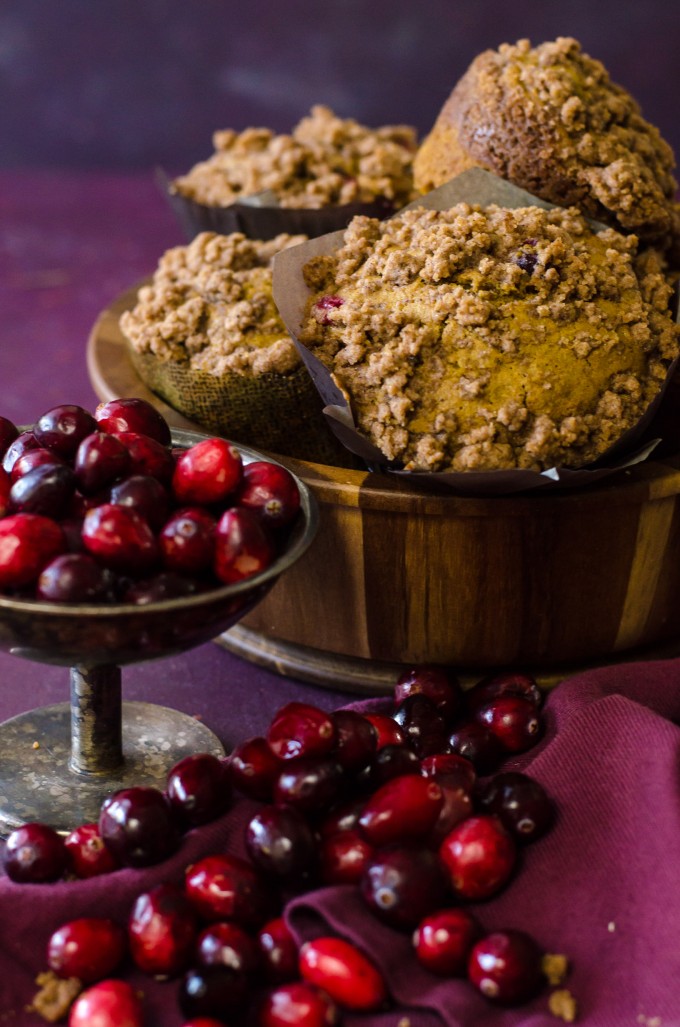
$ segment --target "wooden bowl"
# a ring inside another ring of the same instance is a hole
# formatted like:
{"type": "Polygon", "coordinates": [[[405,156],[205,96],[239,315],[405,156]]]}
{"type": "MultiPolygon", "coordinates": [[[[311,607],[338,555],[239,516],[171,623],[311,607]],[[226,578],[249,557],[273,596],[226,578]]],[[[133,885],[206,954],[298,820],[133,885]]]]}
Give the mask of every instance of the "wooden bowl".
{"type": "MultiPolygon", "coordinates": [[[[429,494],[394,477],[315,464],[276,456],[310,486],[320,505],[320,528],[313,545],[242,622],[223,637],[224,644],[247,658],[300,678],[357,691],[386,692],[403,666],[421,661],[447,664],[473,676],[504,668],[530,669],[549,682],[573,669],[650,652],[673,653],[680,634],[680,456],[670,455],[623,471],[593,487],[565,493],[484,498],[429,494]]],[[[121,311],[135,300],[132,290],[103,312],[94,327],[88,344],[88,363],[94,387],[101,399],[138,394],[153,402],[174,426],[188,423],[147,390],[133,370],[117,323],[121,311]]]]}

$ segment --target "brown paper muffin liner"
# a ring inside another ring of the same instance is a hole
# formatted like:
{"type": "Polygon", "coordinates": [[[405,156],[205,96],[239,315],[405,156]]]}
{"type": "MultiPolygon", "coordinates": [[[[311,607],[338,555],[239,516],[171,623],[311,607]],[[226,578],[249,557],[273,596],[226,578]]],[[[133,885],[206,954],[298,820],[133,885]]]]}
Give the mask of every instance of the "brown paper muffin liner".
{"type": "Polygon", "coordinates": [[[312,462],[350,468],[363,466],[360,460],[337,440],[323,416],[323,405],[304,365],[291,374],[283,375],[270,372],[255,377],[229,373],[218,376],[176,362],[164,361],[149,353],[140,354],[128,343],[131,362],[144,383],[176,410],[207,431],[256,448],[312,462]]]}

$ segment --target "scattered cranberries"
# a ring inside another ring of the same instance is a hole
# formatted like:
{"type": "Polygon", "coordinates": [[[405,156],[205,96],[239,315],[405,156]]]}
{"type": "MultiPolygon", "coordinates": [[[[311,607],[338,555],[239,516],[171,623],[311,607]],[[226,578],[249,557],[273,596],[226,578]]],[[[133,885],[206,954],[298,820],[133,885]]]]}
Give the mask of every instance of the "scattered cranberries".
{"type": "Polygon", "coordinates": [[[127,951],[126,937],[123,928],[111,919],[91,917],[75,919],[63,925],[52,934],[47,944],[47,965],[59,976],[65,978],[75,977],[87,985],[108,977],[119,967],[127,951]]]}
{"type": "Polygon", "coordinates": [[[473,947],[468,961],[468,975],[471,981],[486,998],[503,1005],[512,1005],[527,1001],[538,993],[544,982],[542,967],[542,952],[534,940],[527,934],[518,930],[505,930],[492,933],[480,939],[473,947]]]}
{"type": "Polygon", "coordinates": [[[66,852],[63,839],[53,828],[41,823],[29,822],[11,832],[7,837],[2,857],[3,865],[7,876],[15,882],[30,883],[44,883],[56,881],[62,876],[66,863],[66,852]]]}
{"type": "Polygon", "coordinates": [[[124,980],[111,979],[99,982],[80,994],[71,1007],[67,1027],[143,1027],[143,1014],[141,1002],[132,986],[124,980]]]}

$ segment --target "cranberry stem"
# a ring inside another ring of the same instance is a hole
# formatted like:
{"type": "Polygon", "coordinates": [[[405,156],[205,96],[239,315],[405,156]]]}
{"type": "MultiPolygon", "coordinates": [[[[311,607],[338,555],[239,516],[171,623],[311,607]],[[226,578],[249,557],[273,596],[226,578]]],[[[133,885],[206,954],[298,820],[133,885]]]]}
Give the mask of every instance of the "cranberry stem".
{"type": "Polygon", "coordinates": [[[74,773],[84,775],[109,773],[123,766],[121,670],[116,664],[89,666],[78,666],[70,668],[71,726],[71,755],[69,767],[74,773]]]}

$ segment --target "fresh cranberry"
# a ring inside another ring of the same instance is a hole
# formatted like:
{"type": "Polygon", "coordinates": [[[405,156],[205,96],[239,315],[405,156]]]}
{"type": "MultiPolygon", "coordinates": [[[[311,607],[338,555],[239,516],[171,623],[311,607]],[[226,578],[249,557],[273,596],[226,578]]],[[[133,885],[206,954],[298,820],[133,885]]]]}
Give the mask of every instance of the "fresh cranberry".
{"type": "Polygon", "coordinates": [[[10,478],[13,484],[24,475],[38,467],[45,466],[66,466],[61,457],[49,450],[42,448],[30,449],[16,459],[12,467],[10,478]]]}
{"type": "Polygon", "coordinates": [[[339,1011],[337,1005],[327,993],[305,982],[296,981],[282,984],[272,990],[265,996],[259,1014],[258,1023],[259,1027],[332,1027],[339,1023],[339,1011]]]}
{"type": "Polygon", "coordinates": [[[192,827],[212,821],[227,811],[231,805],[232,797],[231,783],[225,762],[208,752],[186,756],[172,767],[167,776],[166,794],[174,813],[183,827],[192,827]]]}
{"type": "Polygon", "coordinates": [[[498,739],[505,751],[511,753],[518,753],[526,751],[534,745],[540,736],[541,730],[540,716],[533,702],[519,696],[502,695],[477,709],[475,716],[478,721],[486,726],[498,739]]]}
{"type": "Polygon", "coordinates": [[[75,477],[71,468],[64,464],[46,463],[27,472],[17,479],[11,487],[9,495],[10,508],[15,512],[39,514],[58,520],[68,510],[75,488],[75,477]]]}
{"type": "Polygon", "coordinates": [[[357,795],[341,803],[330,811],[317,825],[317,829],[321,838],[328,837],[339,832],[352,831],[357,828],[359,818],[363,811],[366,798],[362,795],[357,795]]]}
{"type": "Polygon", "coordinates": [[[424,694],[415,693],[402,700],[394,714],[394,718],[400,725],[405,733],[408,745],[421,757],[442,751],[446,748],[448,737],[448,729],[445,719],[439,712],[434,702],[424,694]]]}
{"type": "Polygon", "coordinates": [[[275,783],[273,799],[277,804],[291,806],[305,814],[317,813],[327,808],[337,800],[346,781],[343,769],[334,757],[312,756],[285,761],[275,783]]]}
{"type": "Polygon", "coordinates": [[[226,510],[218,520],[215,533],[214,571],[219,580],[226,584],[233,584],[251,577],[265,570],[274,561],[275,549],[270,537],[251,512],[243,508],[234,507],[226,510]]]}
{"type": "Polygon", "coordinates": [[[409,774],[420,774],[421,767],[419,758],[414,751],[403,744],[396,745],[387,744],[377,751],[370,764],[357,778],[358,783],[361,787],[374,791],[393,778],[409,774]]]}
{"type": "Polygon", "coordinates": [[[141,1003],[133,987],[124,980],[111,979],[99,982],[93,985],[77,997],[69,1012],[68,1027],[143,1027],[143,1012],[141,1003]]]}
{"type": "Polygon", "coordinates": [[[252,865],[244,859],[226,854],[218,854],[204,857],[188,868],[185,874],[185,891],[194,908],[202,919],[208,922],[231,920],[247,929],[256,929],[269,917],[272,904],[272,895],[262,878],[252,865]]]}
{"type": "Polygon", "coordinates": [[[440,857],[447,871],[454,891],[458,897],[475,901],[483,900],[497,893],[508,881],[513,872],[516,862],[516,846],[511,836],[496,817],[481,814],[468,818],[457,825],[442,841],[439,851],[440,857]]]}
{"type": "Polygon", "coordinates": [[[457,776],[438,775],[433,778],[440,787],[443,797],[443,803],[438,817],[427,839],[429,845],[437,848],[455,826],[473,814],[474,806],[472,791],[466,785],[461,785],[457,776]]]}
{"type": "Polygon", "coordinates": [[[480,925],[470,912],[462,908],[455,907],[439,910],[430,914],[423,919],[414,933],[413,942],[416,956],[420,964],[432,973],[445,977],[465,977],[469,956],[473,946],[481,935],[480,925]]]}
{"type": "Polygon", "coordinates": [[[364,716],[376,729],[378,733],[377,747],[378,751],[386,745],[406,745],[406,736],[403,730],[400,726],[391,716],[381,713],[365,713],[364,716]]]}
{"type": "Polygon", "coordinates": [[[442,668],[428,665],[420,665],[408,669],[401,674],[395,686],[394,696],[397,706],[409,697],[416,694],[425,696],[434,703],[440,713],[447,722],[452,720],[459,712],[463,704],[463,694],[457,679],[442,668]]]}
{"type": "Polygon", "coordinates": [[[426,776],[438,777],[443,774],[450,780],[455,779],[463,788],[472,789],[476,780],[476,773],[473,765],[469,760],[454,753],[438,753],[425,757],[421,762],[421,772],[426,776]]]}
{"type": "Polygon", "coordinates": [[[377,750],[378,732],[374,725],[363,716],[355,711],[339,709],[331,714],[331,718],[335,731],[335,746],[333,752],[335,757],[344,769],[350,772],[357,772],[368,766],[377,750]]]}
{"type": "Polygon", "coordinates": [[[293,701],[280,708],[273,717],[266,735],[268,744],[277,757],[284,760],[305,756],[324,755],[330,753],[336,742],[335,726],[332,716],[312,704],[293,701]]]}
{"type": "Polygon", "coordinates": [[[345,301],[342,297],[334,295],[327,295],[320,298],[314,305],[315,317],[320,324],[326,325],[331,323],[331,319],[328,315],[328,311],[338,308],[343,305],[345,301]]]}
{"type": "Polygon", "coordinates": [[[193,956],[197,930],[196,912],[181,888],[171,883],[163,883],[137,896],[128,920],[128,935],[131,955],[136,966],[144,972],[151,975],[173,976],[187,968],[193,956]]]}
{"type": "Polygon", "coordinates": [[[298,947],[294,937],[283,917],[279,916],[271,919],[260,928],[257,937],[261,957],[268,981],[273,984],[279,984],[294,980],[298,977],[298,947]]]}
{"type": "Polygon", "coordinates": [[[211,924],[203,929],[197,938],[195,951],[198,964],[202,966],[222,965],[231,967],[251,977],[258,971],[261,965],[261,954],[258,942],[239,925],[225,921],[211,924]]]}
{"type": "Polygon", "coordinates": [[[534,703],[537,709],[542,706],[543,697],[534,677],[528,674],[517,672],[505,672],[485,677],[465,693],[466,705],[470,713],[474,714],[477,709],[491,701],[506,695],[520,696],[534,703]]]}
{"type": "Polygon", "coordinates": [[[32,431],[28,430],[20,433],[11,443],[4,453],[2,461],[2,467],[7,473],[11,473],[16,462],[19,458],[30,451],[42,448],[32,431]]]}
{"type": "Polygon", "coordinates": [[[134,432],[148,436],[165,446],[171,442],[171,434],[169,426],[158,410],[145,400],[136,397],[116,399],[100,403],[95,410],[94,416],[100,431],[109,433],[134,432]]]}
{"type": "Polygon", "coordinates": [[[33,433],[40,445],[55,452],[60,456],[68,459],[74,456],[82,440],[97,429],[95,418],[86,410],[75,404],[62,404],[48,411],[39,417],[33,428],[33,433]]]}
{"type": "Polygon", "coordinates": [[[84,879],[115,871],[119,867],[119,863],[103,842],[97,823],[86,823],[77,827],[65,837],[64,842],[69,870],[79,878],[84,879]]]}
{"type": "Polygon", "coordinates": [[[523,773],[507,771],[496,775],[479,788],[477,800],[484,812],[495,814],[517,841],[527,843],[535,840],[545,834],[553,824],[556,815],[554,803],[539,782],[523,773]]]}
{"type": "Polygon", "coordinates": [[[294,477],[284,466],[267,461],[254,461],[244,465],[242,479],[235,496],[235,503],[252,511],[271,529],[275,530],[289,525],[298,513],[300,506],[300,493],[294,477]]]}
{"type": "Polygon", "coordinates": [[[10,420],[4,416],[0,416],[0,456],[4,455],[10,444],[17,438],[19,431],[15,424],[10,420]]]}
{"type": "Polygon", "coordinates": [[[274,784],[281,768],[281,762],[272,750],[264,737],[256,736],[242,742],[232,751],[228,765],[230,777],[234,785],[241,793],[269,803],[273,796],[274,784]]]}
{"type": "Polygon", "coordinates": [[[124,445],[112,435],[99,431],[85,437],[80,443],[74,459],[74,470],[79,490],[88,495],[94,494],[130,472],[130,456],[124,445]]]}
{"type": "Polygon", "coordinates": [[[0,467],[0,517],[4,517],[10,506],[10,495],[12,483],[10,474],[0,467]]]}
{"type": "Polygon", "coordinates": [[[90,555],[83,553],[65,553],[56,557],[47,564],[40,573],[36,587],[36,596],[41,599],[57,602],[66,602],[85,603],[106,601],[111,598],[112,581],[111,572],[102,567],[90,555]]]}
{"type": "Polygon", "coordinates": [[[393,778],[380,787],[367,801],[363,812],[358,821],[358,826],[368,841],[374,846],[382,846],[425,837],[432,829],[437,820],[443,804],[442,790],[434,779],[415,774],[409,774],[393,778]]]}
{"type": "Polygon", "coordinates": [[[199,574],[211,568],[214,560],[216,521],[207,511],[197,507],[190,507],[176,512],[163,525],[159,535],[159,541],[163,562],[166,568],[182,573],[199,574]]]}
{"type": "Polygon", "coordinates": [[[133,581],[122,591],[121,598],[123,602],[139,605],[186,597],[196,593],[198,586],[196,581],[170,571],[164,571],[139,581],[133,581]]]}
{"type": "Polygon", "coordinates": [[[542,969],[542,952],[534,940],[527,933],[517,930],[495,931],[483,937],[473,946],[468,963],[468,977],[485,998],[504,1005],[512,1005],[525,1002],[536,996],[545,982],[542,969]]]}
{"type": "Polygon", "coordinates": [[[318,937],[301,945],[299,964],[301,977],[308,983],[322,989],[343,1008],[355,1011],[369,1011],[379,1009],[386,1001],[387,991],[384,979],[375,964],[356,946],[340,937],[318,937]]]}
{"type": "Polygon", "coordinates": [[[165,859],[176,849],[179,839],[168,800],[159,790],[148,786],[134,786],[116,791],[103,802],[98,823],[102,838],[107,847],[122,865],[141,867],[152,865],[165,859]]]}
{"type": "Polygon", "coordinates": [[[65,550],[66,543],[65,537],[58,524],[41,515],[28,513],[19,513],[0,519],[0,589],[18,588],[35,582],[43,568],[55,557],[65,550]]]}
{"type": "Polygon", "coordinates": [[[62,978],[76,977],[87,985],[107,977],[113,973],[121,963],[127,951],[126,938],[123,928],[110,918],[82,917],[71,921],[61,926],[50,937],[47,946],[47,963],[49,968],[62,978]]]}
{"type": "Polygon", "coordinates": [[[198,442],[180,454],[175,465],[172,481],[172,489],[178,503],[209,505],[223,502],[234,492],[241,481],[243,473],[243,463],[239,452],[229,441],[219,438],[210,438],[198,442]]]}
{"type": "Polygon", "coordinates": [[[263,806],[247,823],[245,838],[247,850],[254,863],[267,875],[285,881],[296,881],[302,879],[315,868],[317,859],[317,848],[315,836],[303,815],[292,807],[263,806]]]}
{"type": "Polygon", "coordinates": [[[214,1017],[223,1022],[239,1011],[244,1005],[249,995],[249,978],[242,972],[224,964],[207,967],[197,967],[189,970],[181,982],[178,999],[182,1015],[192,1017],[214,1017]]]}
{"type": "Polygon", "coordinates": [[[137,474],[127,477],[113,485],[110,490],[109,500],[112,504],[129,507],[137,512],[149,525],[154,532],[160,530],[165,523],[170,509],[170,498],[168,492],[158,479],[150,476],[137,474]]]}
{"type": "Polygon", "coordinates": [[[8,877],[15,882],[30,883],[43,883],[56,881],[63,875],[66,864],[66,855],[63,838],[49,826],[41,823],[29,822],[11,832],[7,837],[2,857],[4,869],[8,877]]]}
{"type": "Polygon", "coordinates": [[[410,929],[415,927],[425,916],[444,905],[450,897],[446,878],[437,854],[430,849],[417,848],[410,847],[394,847],[378,850],[369,861],[360,882],[361,894],[368,907],[380,920],[397,929],[410,929]]]}
{"type": "Polygon", "coordinates": [[[114,437],[118,439],[127,450],[129,458],[129,473],[133,475],[144,475],[156,478],[165,485],[171,484],[174,468],[174,461],[171,451],[153,438],[133,432],[116,433],[114,437]]]}
{"type": "Polygon", "coordinates": [[[458,724],[451,733],[448,742],[450,751],[470,761],[478,774],[483,775],[493,772],[500,764],[504,756],[504,751],[498,739],[486,725],[473,721],[468,721],[458,724]]]}
{"type": "Polygon", "coordinates": [[[159,552],[157,542],[149,525],[136,511],[128,507],[105,503],[88,511],[83,521],[82,538],[86,550],[104,565],[121,573],[128,573],[137,576],[151,569],[158,562],[159,552]]]}
{"type": "Polygon", "coordinates": [[[355,884],[359,883],[370,860],[374,854],[374,848],[356,828],[325,835],[319,842],[319,853],[320,877],[324,884],[355,884]]]}

